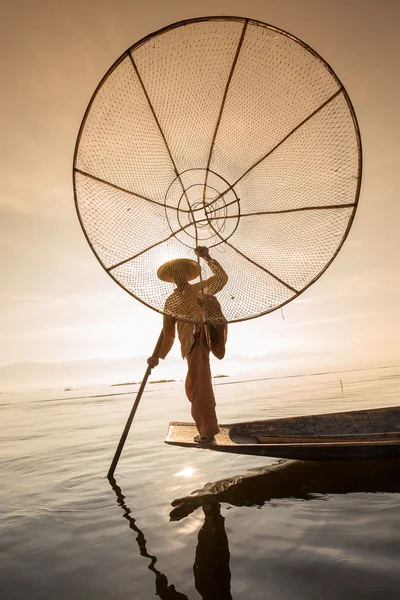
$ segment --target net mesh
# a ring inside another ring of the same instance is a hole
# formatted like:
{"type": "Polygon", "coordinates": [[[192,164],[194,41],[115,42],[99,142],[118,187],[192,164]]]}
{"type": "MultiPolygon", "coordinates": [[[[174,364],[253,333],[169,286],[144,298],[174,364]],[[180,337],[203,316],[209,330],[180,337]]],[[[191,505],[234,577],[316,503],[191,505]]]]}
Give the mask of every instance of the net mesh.
{"type": "Polygon", "coordinates": [[[103,79],[88,106],[78,139],[74,164],[75,197],[80,220],[91,247],[107,272],[133,296],[157,311],[191,322],[241,321],[271,312],[297,296],[322,274],[338,252],[350,228],[357,206],[361,173],[361,147],[355,116],[348,95],[330,67],[309,47],[287,33],[262,23],[241,18],[208,18],[175,24],[145,38],[126,52],[103,79]],[[208,248],[211,261],[205,250],[195,253],[195,247],[208,248]]]}

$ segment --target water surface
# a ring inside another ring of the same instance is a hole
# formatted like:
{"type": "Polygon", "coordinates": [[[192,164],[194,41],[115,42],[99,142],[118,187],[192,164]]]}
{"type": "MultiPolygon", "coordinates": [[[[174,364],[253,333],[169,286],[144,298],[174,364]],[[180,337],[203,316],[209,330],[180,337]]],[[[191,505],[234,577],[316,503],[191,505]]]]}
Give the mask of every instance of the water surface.
{"type": "MultiPolygon", "coordinates": [[[[189,420],[189,410],[181,381],[148,385],[111,487],[105,476],[138,386],[110,387],[64,391],[50,390],[28,394],[1,394],[0,403],[3,431],[0,446],[1,489],[0,496],[1,597],[7,600],[38,599],[148,599],[157,594],[163,599],[267,600],[362,599],[396,599],[400,597],[400,482],[398,462],[337,465],[286,463],[272,459],[231,455],[169,446],[163,443],[169,420],[189,420]],[[203,490],[201,499],[191,494],[196,490],[203,490]]],[[[239,377],[215,379],[219,418],[221,422],[240,421],[365,408],[399,405],[400,367],[352,370],[295,377],[270,378],[260,375],[245,381],[239,377]]]]}

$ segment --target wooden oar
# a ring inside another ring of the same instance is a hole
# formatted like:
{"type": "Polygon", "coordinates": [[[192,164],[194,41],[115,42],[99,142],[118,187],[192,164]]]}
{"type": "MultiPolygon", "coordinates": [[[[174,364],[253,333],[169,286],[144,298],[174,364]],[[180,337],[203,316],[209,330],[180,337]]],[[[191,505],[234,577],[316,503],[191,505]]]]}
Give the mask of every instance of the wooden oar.
{"type": "MultiPolygon", "coordinates": [[[[133,405],[124,429],[122,434],[113,459],[107,475],[108,479],[112,478],[119,460],[123,448],[139,403],[143,392],[152,369],[153,368],[148,364],[144,377],[137,393],[135,401],[133,405]]],[[[158,353],[163,337],[163,330],[161,332],[153,352],[152,357],[154,358],[158,357],[158,353]]]]}

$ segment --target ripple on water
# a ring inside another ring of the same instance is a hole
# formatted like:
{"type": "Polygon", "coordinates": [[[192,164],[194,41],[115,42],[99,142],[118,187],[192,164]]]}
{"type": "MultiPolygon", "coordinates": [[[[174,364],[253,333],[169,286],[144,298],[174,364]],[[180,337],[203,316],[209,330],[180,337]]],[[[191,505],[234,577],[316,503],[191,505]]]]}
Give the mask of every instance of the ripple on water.
{"type": "Polygon", "coordinates": [[[387,575],[385,567],[376,560],[371,560],[351,555],[344,554],[331,559],[335,570],[335,577],[339,582],[348,587],[367,594],[377,594],[385,591],[389,591],[385,583],[385,579],[387,575]]]}

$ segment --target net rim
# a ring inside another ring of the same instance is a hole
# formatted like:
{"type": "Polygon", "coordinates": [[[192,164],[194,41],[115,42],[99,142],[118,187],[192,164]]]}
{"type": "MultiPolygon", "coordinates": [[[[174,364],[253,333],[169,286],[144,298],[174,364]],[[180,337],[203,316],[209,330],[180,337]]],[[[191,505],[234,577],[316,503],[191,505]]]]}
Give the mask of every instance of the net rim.
{"type": "MultiPolygon", "coordinates": [[[[203,22],[220,22],[233,21],[263,28],[285,36],[301,46],[318,60],[327,70],[339,86],[340,92],[344,96],[353,122],[358,154],[357,185],[354,198],[353,209],[349,217],[347,226],[342,238],[330,260],[324,266],[318,274],[302,288],[287,300],[262,312],[237,319],[229,319],[227,323],[236,323],[250,320],[261,317],[280,309],[297,298],[302,294],[322,276],[338,255],[352,227],[358,206],[361,189],[363,166],[363,152],[359,125],[353,104],[345,87],[331,66],[321,55],[305,42],[289,32],[285,30],[260,20],[237,16],[205,16],[177,21],[148,34],[133,44],[120,55],[109,68],[101,79],[90,98],[82,119],[74,149],[72,169],[72,178],[75,207],[80,225],[91,250],[100,264],[106,272],[121,289],[145,306],[162,315],[171,316],[166,312],[149,304],[127,288],[113,276],[101,259],[94,247],[84,226],[82,217],[79,209],[76,177],[79,172],[77,165],[78,152],[82,135],[92,106],[100,90],[109,77],[124,59],[129,57],[134,51],[153,38],[183,26],[203,22]]],[[[185,319],[180,317],[179,321],[193,323],[194,319],[185,319]]]]}

